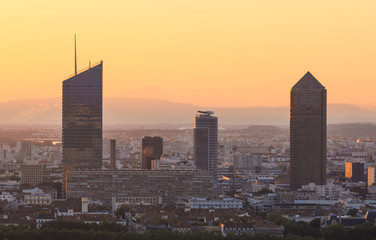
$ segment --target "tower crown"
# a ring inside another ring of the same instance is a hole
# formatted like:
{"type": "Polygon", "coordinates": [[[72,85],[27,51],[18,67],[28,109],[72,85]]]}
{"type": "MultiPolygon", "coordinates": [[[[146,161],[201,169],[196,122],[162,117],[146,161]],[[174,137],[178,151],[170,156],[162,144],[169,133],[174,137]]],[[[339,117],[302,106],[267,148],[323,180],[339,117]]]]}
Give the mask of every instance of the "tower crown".
{"type": "Polygon", "coordinates": [[[305,89],[325,89],[325,88],[309,71],[292,87],[292,90],[305,89]]]}

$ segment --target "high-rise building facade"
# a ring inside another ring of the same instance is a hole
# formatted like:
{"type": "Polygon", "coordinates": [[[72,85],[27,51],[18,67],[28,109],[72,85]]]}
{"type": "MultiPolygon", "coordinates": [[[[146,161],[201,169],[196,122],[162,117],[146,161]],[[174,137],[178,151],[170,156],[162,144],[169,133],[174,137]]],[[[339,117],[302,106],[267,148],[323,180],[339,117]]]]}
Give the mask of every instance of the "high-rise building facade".
{"type": "Polygon", "coordinates": [[[369,167],[368,168],[367,181],[368,187],[369,187],[375,184],[376,183],[375,179],[376,181],[376,173],[375,166],[371,166],[369,167]]]}
{"type": "Polygon", "coordinates": [[[353,166],[352,162],[345,162],[345,177],[348,178],[352,178],[353,174],[352,170],[353,166]]]}
{"type": "Polygon", "coordinates": [[[346,162],[345,165],[345,177],[351,179],[351,181],[356,182],[363,181],[365,180],[364,167],[364,163],[358,162],[346,162]]]}
{"type": "Polygon", "coordinates": [[[21,172],[22,170],[22,176],[21,180],[22,184],[27,184],[31,186],[36,186],[41,183],[43,182],[43,169],[42,165],[38,164],[23,164],[22,167],[21,172]]]}
{"type": "Polygon", "coordinates": [[[20,149],[18,157],[18,161],[21,162],[22,162],[27,159],[27,158],[31,156],[31,152],[32,146],[30,141],[26,141],[22,140],[21,143],[20,149]]]}
{"type": "Polygon", "coordinates": [[[150,137],[152,136],[143,136],[141,140],[141,168],[144,169],[152,169],[151,165],[151,161],[155,159],[160,159],[163,153],[163,138],[156,136],[150,137]]]}
{"type": "Polygon", "coordinates": [[[208,111],[198,111],[198,113],[195,117],[194,126],[194,162],[197,168],[197,169],[209,171],[216,177],[218,170],[218,159],[218,118],[215,116],[213,116],[214,112],[208,111]]]}
{"type": "Polygon", "coordinates": [[[72,168],[101,168],[102,164],[102,69],[103,63],[102,61],[63,81],[62,118],[62,138],[63,160],[64,167],[66,171],[72,168]]]}
{"type": "Polygon", "coordinates": [[[292,189],[296,189],[304,185],[311,183],[318,185],[326,185],[326,147],[327,125],[327,92],[324,86],[308,71],[291,89],[290,118],[290,185],[292,189]]]}

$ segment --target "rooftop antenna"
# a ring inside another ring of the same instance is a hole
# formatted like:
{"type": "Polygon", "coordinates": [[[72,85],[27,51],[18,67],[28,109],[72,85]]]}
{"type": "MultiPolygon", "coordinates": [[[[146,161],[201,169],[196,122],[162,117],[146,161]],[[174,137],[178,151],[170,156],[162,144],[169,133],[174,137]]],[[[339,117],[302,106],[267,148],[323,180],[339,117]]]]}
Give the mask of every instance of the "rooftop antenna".
{"type": "Polygon", "coordinates": [[[75,75],[77,75],[77,63],[76,48],[76,33],[74,36],[74,41],[75,51],[74,55],[75,53],[75,75]]]}

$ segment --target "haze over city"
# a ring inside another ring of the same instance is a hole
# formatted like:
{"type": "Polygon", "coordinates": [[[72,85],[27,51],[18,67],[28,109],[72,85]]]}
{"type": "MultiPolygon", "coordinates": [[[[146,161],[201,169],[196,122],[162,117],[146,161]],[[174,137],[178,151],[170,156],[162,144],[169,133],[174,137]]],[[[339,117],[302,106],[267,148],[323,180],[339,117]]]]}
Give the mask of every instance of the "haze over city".
{"type": "Polygon", "coordinates": [[[376,1],[273,0],[257,2],[250,0],[151,0],[127,1],[69,0],[61,2],[36,0],[32,1],[8,1],[0,4],[0,77],[2,81],[0,92],[0,239],[19,240],[82,239],[173,240],[366,240],[375,239],[376,227],[376,104],[374,100],[375,79],[376,1]]]}
{"type": "Polygon", "coordinates": [[[372,1],[298,1],[239,1],[215,0],[152,1],[148,0],[134,1],[79,1],[69,0],[58,3],[40,0],[32,1],[6,1],[1,4],[0,19],[2,23],[1,40],[0,78],[3,84],[0,90],[0,101],[57,97],[61,96],[61,81],[74,72],[72,35],[77,32],[78,69],[87,67],[90,62],[105,61],[104,80],[104,97],[150,98],[210,107],[248,107],[261,106],[272,107],[289,106],[289,89],[308,70],[324,83],[328,90],[328,103],[345,103],[359,106],[374,105],[373,93],[376,86],[374,66],[376,31],[374,27],[376,2],[372,1]]]}

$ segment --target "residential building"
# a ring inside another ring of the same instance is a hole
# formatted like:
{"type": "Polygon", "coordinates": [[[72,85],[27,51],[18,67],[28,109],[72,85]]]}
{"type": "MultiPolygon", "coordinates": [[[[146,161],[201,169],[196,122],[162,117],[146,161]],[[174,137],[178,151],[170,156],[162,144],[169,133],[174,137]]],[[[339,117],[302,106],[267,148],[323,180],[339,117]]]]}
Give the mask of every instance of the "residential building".
{"type": "Polygon", "coordinates": [[[187,203],[188,208],[195,209],[239,209],[243,208],[243,205],[241,200],[233,198],[212,199],[193,197],[195,198],[190,198],[188,204],[187,203]]]}
{"type": "Polygon", "coordinates": [[[41,183],[43,182],[43,166],[37,163],[33,163],[35,164],[23,164],[22,167],[22,179],[21,177],[22,184],[27,184],[32,186],[36,186],[41,183]]]}
{"type": "Polygon", "coordinates": [[[140,203],[148,198],[151,205],[156,200],[162,203],[173,204],[178,200],[183,198],[187,199],[191,197],[207,197],[213,195],[213,181],[212,174],[206,171],[194,170],[186,170],[182,171],[174,170],[85,170],[76,169],[68,172],[67,198],[77,198],[86,197],[92,201],[100,201],[107,206],[112,207],[113,202],[122,202],[140,203]]]}

